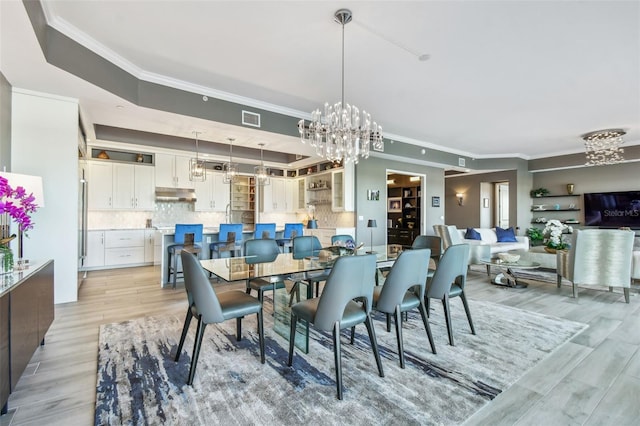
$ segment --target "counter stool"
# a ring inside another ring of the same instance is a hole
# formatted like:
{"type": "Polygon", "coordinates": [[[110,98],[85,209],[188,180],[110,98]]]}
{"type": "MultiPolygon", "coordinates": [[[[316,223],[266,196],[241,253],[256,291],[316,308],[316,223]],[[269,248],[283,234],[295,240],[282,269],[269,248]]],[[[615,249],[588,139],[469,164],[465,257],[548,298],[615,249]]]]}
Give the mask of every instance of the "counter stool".
{"type": "Polygon", "coordinates": [[[283,238],[276,240],[278,244],[282,249],[282,253],[286,253],[291,251],[293,239],[299,236],[303,236],[303,223],[285,223],[283,238]]]}
{"type": "Polygon", "coordinates": [[[214,252],[218,258],[224,257],[223,254],[228,252],[231,257],[234,257],[240,255],[241,249],[243,224],[239,223],[240,224],[220,224],[219,229],[218,241],[211,243],[209,247],[210,251],[210,258],[213,258],[214,252]]]}
{"type": "Polygon", "coordinates": [[[276,223],[255,223],[254,239],[275,239],[276,229],[276,223]]]}
{"type": "Polygon", "coordinates": [[[176,288],[177,275],[183,273],[178,270],[178,259],[182,251],[186,251],[195,255],[199,258],[202,249],[200,245],[195,243],[201,243],[203,239],[203,224],[175,224],[175,230],[174,243],[167,247],[168,252],[167,273],[167,281],[172,281],[172,288],[176,288]]]}

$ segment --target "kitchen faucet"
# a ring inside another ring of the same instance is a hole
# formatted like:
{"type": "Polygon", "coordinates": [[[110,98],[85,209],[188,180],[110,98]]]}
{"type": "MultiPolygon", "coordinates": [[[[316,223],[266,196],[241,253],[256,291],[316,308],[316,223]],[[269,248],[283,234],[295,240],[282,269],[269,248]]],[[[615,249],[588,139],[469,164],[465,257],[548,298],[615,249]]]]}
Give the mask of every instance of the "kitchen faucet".
{"type": "Polygon", "coordinates": [[[229,202],[226,206],[225,211],[225,223],[230,223],[230,209],[231,205],[229,202]]]}

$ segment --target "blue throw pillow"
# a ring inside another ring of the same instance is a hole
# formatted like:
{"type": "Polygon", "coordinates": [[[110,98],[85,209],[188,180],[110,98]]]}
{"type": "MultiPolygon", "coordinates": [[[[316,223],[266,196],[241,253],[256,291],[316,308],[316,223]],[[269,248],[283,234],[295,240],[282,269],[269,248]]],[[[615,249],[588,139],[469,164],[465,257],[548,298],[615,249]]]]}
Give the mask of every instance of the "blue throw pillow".
{"type": "Polygon", "coordinates": [[[496,227],[496,231],[497,241],[500,242],[517,242],[514,231],[513,227],[511,227],[507,229],[503,229],[499,227],[496,227]]]}
{"type": "Polygon", "coordinates": [[[480,233],[473,228],[467,228],[464,238],[466,239],[481,240],[481,236],[480,233]]]}

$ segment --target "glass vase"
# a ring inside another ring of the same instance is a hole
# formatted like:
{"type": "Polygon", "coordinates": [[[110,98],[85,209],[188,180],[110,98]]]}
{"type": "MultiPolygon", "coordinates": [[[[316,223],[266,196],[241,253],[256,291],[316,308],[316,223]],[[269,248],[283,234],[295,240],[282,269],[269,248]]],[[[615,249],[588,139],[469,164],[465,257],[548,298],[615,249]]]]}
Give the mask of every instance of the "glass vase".
{"type": "Polygon", "coordinates": [[[9,247],[4,245],[0,245],[0,275],[8,274],[13,272],[14,266],[13,252],[9,247]]]}

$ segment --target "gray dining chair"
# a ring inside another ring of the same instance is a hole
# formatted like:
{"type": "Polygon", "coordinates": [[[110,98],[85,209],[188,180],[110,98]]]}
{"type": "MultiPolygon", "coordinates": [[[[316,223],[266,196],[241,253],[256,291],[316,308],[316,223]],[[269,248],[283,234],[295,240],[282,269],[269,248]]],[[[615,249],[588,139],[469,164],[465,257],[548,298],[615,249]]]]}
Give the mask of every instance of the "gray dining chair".
{"type": "Polygon", "coordinates": [[[468,268],[469,244],[458,244],[449,246],[445,251],[439,262],[434,274],[432,278],[427,281],[426,296],[426,302],[427,312],[430,313],[430,299],[437,299],[442,301],[450,345],[454,346],[449,300],[454,297],[459,297],[462,301],[470,327],[472,334],[476,334],[472,320],[468,304],[464,290],[468,268]]]}
{"type": "MultiPolygon", "coordinates": [[[[275,239],[254,239],[246,241],[244,246],[245,262],[248,264],[254,264],[271,262],[275,261],[280,253],[279,247],[275,239]]],[[[264,300],[264,291],[273,290],[273,309],[274,315],[276,310],[276,289],[285,288],[285,276],[271,276],[269,277],[263,277],[248,279],[246,281],[246,293],[250,295],[252,290],[258,291],[258,298],[262,304],[264,300]]]]}
{"type": "Polygon", "coordinates": [[[370,314],[373,298],[374,277],[376,265],[376,255],[363,255],[361,256],[345,256],[337,259],[326,282],[324,289],[320,297],[298,302],[291,307],[291,325],[289,341],[289,352],[288,365],[292,367],[293,361],[295,336],[298,321],[302,320],[320,330],[333,333],[333,338],[337,393],[337,398],[343,400],[340,330],[351,328],[364,322],[366,326],[380,377],[385,377],[379,354],[375,332],[370,314]]]}
{"type": "Polygon", "coordinates": [[[185,288],[189,305],[179,344],[176,352],[175,361],[179,360],[192,317],[197,318],[198,322],[193,351],[187,384],[192,385],[206,325],[214,323],[220,323],[230,319],[236,319],[236,340],[241,341],[242,320],[246,315],[257,314],[260,353],[261,363],[265,364],[265,352],[262,305],[257,299],[240,291],[228,291],[217,294],[214,290],[198,260],[193,254],[183,251],[181,257],[184,272],[185,288]]]}
{"type": "MultiPolygon", "coordinates": [[[[293,239],[292,252],[293,259],[303,259],[307,257],[317,256],[322,247],[317,236],[300,236],[293,239]]],[[[327,280],[330,270],[326,270],[312,271],[305,273],[303,278],[295,281],[291,293],[290,306],[292,302],[294,294],[297,296],[297,300],[300,301],[299,292],[299,285],[304,282],[309,286],[308,297],[312,296],[312,290],[315,284],[315,292],[316,298],[319,294],[319,283],[327,280]]]]}
{"type": "Polygon", "coordinates": [[[390,317],[393,313],[395,324],[400,364],[400,368],[405,368],[405,362],[402,331],[402,314],[418,307],[428,337],[432,352],[436,352],[424,302],[427,273],[430,257],[430,249],[416,249],[402,252],[394,263],[387,277],[383,286],[375,287],[373,295],[373,309],[386,314],[387,320],[387,331],[390,331],[390,317]]]}

